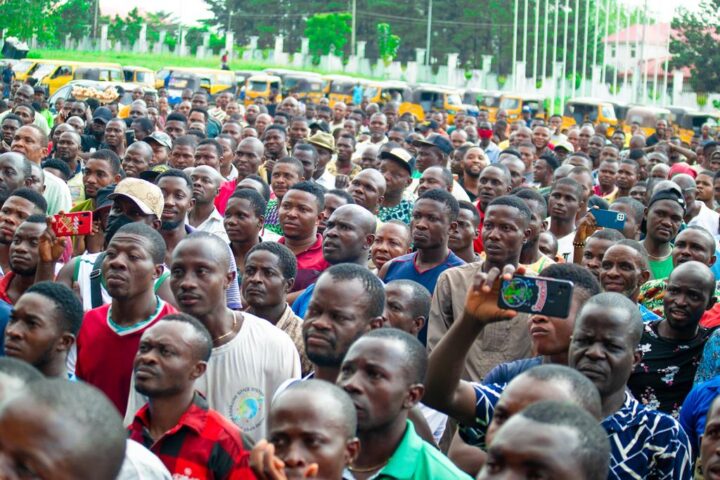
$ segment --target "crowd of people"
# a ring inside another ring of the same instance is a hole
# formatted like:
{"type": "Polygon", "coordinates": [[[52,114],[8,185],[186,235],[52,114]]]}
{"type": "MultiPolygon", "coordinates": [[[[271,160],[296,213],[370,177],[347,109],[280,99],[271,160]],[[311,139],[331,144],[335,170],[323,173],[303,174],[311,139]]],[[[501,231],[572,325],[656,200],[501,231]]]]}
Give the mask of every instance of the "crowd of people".
{"type": "Polygon", "coordinates": [[[635,124],[627,135],[621,127],[589,122],[564,128],[560,115],[509,121],[506,114],[430,111],[422,122],[392,103],[309,103],[290,96],[277,103],[240,104],[228,91],[212,98],[204,91],[186,91],[172,108],[165,92],[133,91],[130,105],[71,99],[50,104],[43,89],[15,81],[0,104],[0,350],[0,478],[75,479],[303,479],[665,479],[720,478],[720,304],[720,212],[720,132],[707,125],[686,145],[663,119],[648,136],[635,124]],[[572,282],[567,317],[499,308],[500,284],[519,274],[572,282]],[[89,234],[62,237],[57,224],[77,212],[93,212],[89,234]],[[601,213],[613,212],[617,224],[601,228],[601,213]]]}

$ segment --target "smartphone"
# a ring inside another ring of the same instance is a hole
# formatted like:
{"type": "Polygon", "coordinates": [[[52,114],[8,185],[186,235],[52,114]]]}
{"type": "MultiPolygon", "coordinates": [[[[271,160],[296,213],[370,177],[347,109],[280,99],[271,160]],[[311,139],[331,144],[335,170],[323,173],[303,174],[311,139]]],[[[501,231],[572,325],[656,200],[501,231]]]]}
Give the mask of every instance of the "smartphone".
{"type": "Polygon", "coordinates": [[[607,228],[615,229],[621,231],[624,229],[625,219],[625,213],[601,209],[591,209],[590,211],[595,218],[597,226],[607,228]]]}
{"type": "Polygon", "coordinates": [[[569,312],[573,289],[573,283],[569,281],[538,277],[521,276],[517,275],[510,280],[503,280],[497,306],[504,309],[510,309],[525,313],[538,314],[561,318],[566,318],[569,312]]]}
{"type": "Polygon", "coordinates": [[[64,236],[89,235],[92,231],[93,211],[81,211],[79,212],[71,212],[54,215],[52,224],[55,235],[60,237],[64,236]]]}

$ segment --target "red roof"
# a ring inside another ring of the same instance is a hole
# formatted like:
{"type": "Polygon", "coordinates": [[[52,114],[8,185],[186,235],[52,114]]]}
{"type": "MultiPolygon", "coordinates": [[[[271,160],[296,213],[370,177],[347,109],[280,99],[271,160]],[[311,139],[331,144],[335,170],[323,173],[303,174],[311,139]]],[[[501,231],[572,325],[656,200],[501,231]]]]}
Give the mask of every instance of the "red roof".
{"type": "MultiPolygon", "coordinates": [[[[652,45],[667,45],[669,35],[672,30],[669,23],[657,23],[659,24],[647,25],[645,28],[645,44],[652,45]]],[[[608,43],[617,41],[620,43],[642,41],[643,35],[642,36],[643,24],[636,24],[603,38],[603,42],[608,43]]]]}
{"type": "MultiPolygon", "coordinates": [[[[663,78],[665,75],[665,61],[670,59],[672,57],[662,57],[664,58],[649,59],[644,62],[644,70],[641,64],[641,75],[647,74],[648,80],[654,77],[656,70],[659,78],[663,78]]],[[[626,76],[631,77],[636,73],[633,67],[623,72],[618,73],[622,77],[626,76]]],[[[685,79],[688,79],[691,75],[690,69],[687,67],[682,67],[681,70],[685,79]]],[[[671,74],[669,78],[673,78],[671,74]]]]}

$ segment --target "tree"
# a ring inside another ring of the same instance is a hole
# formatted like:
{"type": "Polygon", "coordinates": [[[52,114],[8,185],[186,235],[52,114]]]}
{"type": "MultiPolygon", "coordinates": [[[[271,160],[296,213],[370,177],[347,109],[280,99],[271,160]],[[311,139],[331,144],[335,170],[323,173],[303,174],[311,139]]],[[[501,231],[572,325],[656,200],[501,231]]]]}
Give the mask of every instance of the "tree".
{"type": "Polygon", "coordinates": [[[55,27],[58,20],[57,9],[58,0],[1,0],[0,5],[0,28],[6,28],[8,36],[15,36],[22,40],[29,40],[35,33],[40,43],[55,40],[55,27]]]}
{"type": "Polygon", "coordinates": [[[344,47],[348,40],[348,36],[351,31],[350,25],[351,19],[351,15],[347,13],[327,13],[325,14],[315,14],[306,20],[305,36],[309,41],[309,50],[315,64],[319,63],[320,56],[329,54],[333,50],[336,55],[344,56],[344,47]]]}
{"type": "Polygon", "coordinates": [[[398,49],[400,45],[400,37],[391,33],[391,26],[386,23],[381,23],[377,25],[378,46],[379,56],[385,63],[387,66],[397,55],[398,49]]]}
{"type": "Polygon", "coordinates": [[[92,27],[93,19],[92,3],[85,0],[69,0],[58,8],[58,14],[59,18],[56,28],[57,43],[61,43],[66,35],[70,34],[72,38],[80,39],[89,34],[92,27]]]}
{"type": "Polygon", "coordinates": [[[697,92],[712,92],[720,90],[720,50],[718,46],[720,39],[720,0],[703,0],[697,10],[692,12],[684,8],[679,8],[671,24],[673,29],[678,30],[677,38],[671,38],[670,51],[673,56],[671,63],[672,68],[688,67],[691,69],[690,84],[697,92]]]}

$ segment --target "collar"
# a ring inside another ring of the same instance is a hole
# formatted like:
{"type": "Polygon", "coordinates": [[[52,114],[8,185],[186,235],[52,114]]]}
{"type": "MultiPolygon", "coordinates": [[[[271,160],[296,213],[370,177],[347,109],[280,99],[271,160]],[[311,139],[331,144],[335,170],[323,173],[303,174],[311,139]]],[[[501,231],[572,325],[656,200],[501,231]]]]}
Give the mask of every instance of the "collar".
{"type": "MultiPolygon", "coordinates": [[[[188,409],[182,415],[175,426],[163,434],[163,437],[174,434],[184,427],[194,430],[196,433],[201,434],[207,421],[209,409],[207,401],[197,390],[194,394],[192,402],[188,409]]],[[[146,403],[137,413],[133,422],[134,425],[139,427],[144,430],[149,430],[150,426],[149,406],[146,403]]]]}
{"type": "Polygon", "coordinates": [[[626,389],[624,403],[617,411],[603,420],[601,425],[610,433],[618,433],[648,422],[649,420],[646,412],[646,408],[631,396],[626,389]]]}
{"type": "Polygon", "coordinates": [[[417,435],[411,421],[406,420],[406,430],[400,443],[386,465],[380,471],[377,475],[378,478],[386,476],[393,478],[412,478],[415,471],[418,457],[423,447],[423,440],[417,435]]]}
{"type": "MultiPolygon", "coordinates": [[[[296,254],[296,258],[297,257],[306,253],[315,251],[322,248],[322,243],[323,239],[322,235],[316,233],[316,241],[312,245],[302,252],[296,254]]],[[[285,244],[285,237],[283,236],[277,240],[278,243],[285,244]]]]}

